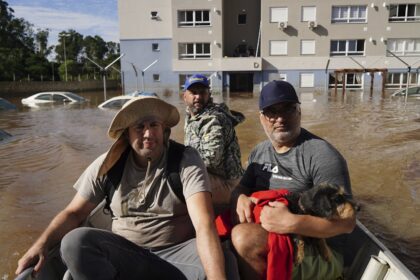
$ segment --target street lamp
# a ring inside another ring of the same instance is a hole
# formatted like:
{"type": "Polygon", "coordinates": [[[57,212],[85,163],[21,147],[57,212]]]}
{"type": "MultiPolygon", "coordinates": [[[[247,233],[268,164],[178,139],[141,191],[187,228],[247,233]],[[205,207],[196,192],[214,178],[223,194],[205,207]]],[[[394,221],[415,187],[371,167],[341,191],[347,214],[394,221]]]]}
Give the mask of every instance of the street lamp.
{"type": "Polygon", "coordinates": [[[66,82],[68,81],[67,70],[66,53],[66,47],[65,40],[66,42],[65,38],[70,36],[70,34],[65,33],[61,33],[63,34],[60,34],[60,36],[63,40],[64,50],[64,57],[65,73],[65,78],[66,82]]]}

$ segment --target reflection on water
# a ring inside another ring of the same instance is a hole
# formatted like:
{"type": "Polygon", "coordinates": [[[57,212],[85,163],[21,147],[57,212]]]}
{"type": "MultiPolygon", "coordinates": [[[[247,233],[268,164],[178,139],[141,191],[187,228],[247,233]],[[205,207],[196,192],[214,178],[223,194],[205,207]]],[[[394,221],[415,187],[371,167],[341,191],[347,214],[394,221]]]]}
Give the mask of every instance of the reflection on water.
{"type": "MultiPolygon", "coordinates": [[[[420,222],[418,217],[420,203],[420,99],[409,99],[406,105],[403,99],[382,98],[379,92],[370,97],[359,92],[348,92],[345,96],[316,93],[301,93],[303,126],[329,141],[338,148],[348,161],[355,197],[363,205],[359,218],[403,260],[412,271],[420,276],[420,222]]],[[[106,131],[115,111],[100,110],[95,107],[103,101],[103,92],[80,94],[90,99],[90,103],[79,105],[50,105],[37,108],[23,108],[19,99],[3,95],[19,107],[18,111],[0,112],[0,127],[14,136],[0,144],[0,206],[0,277],[12,278],[17,260],[46,226],[50,220],[74,195],[72,185],[87,165],[110,146],[111,140],[106,137],[106,131]]],[[[237,128],[244,164],[251,149],[260,141],[265,140],[265,135],[258,121],[258,98],[250,94],[231,94],[231,98],[214,96],[217,102],[224,99],[232,109],[242,112],[248,119],[237,128]]],[[[184,115],[183,100],[176,94],[166,94],[163,98],[176,105],[184,115]]],[[[183,121],[172,132],[173,139],[183,141],[183,121]]],[[[108,97],[118,94],[113,92],[108,97]]]]}

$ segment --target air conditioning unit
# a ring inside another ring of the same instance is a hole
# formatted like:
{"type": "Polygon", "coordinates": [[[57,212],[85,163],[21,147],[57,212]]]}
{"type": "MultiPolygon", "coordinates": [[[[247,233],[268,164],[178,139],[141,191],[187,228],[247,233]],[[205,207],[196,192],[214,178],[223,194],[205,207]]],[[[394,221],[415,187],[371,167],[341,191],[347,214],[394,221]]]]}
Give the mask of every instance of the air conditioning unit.
{"type": "Polygon", "coordinates": [[[278,28],[282,30],[286,29],[288,25],[287,22],[288,21],[284,21],[282,22],[278,22],[278,28]]]}
{"type": "Polygon", "coordinates": [[[313,29],[317,27],[317,22],[315,21],[308,21],[308,25],[309,29],[313,29]]]}

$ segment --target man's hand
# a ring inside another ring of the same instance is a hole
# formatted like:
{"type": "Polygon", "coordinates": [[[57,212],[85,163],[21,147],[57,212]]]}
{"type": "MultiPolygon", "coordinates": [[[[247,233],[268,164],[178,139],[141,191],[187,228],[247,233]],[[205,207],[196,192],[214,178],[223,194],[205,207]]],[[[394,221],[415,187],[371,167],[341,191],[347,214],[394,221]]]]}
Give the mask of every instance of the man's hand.
{"type": "Polygon", "coordinates": [[[270,202],[267,207],[266,205],[261,212],[260,219],[262,227],[269,232],[272,232],[280,234],[286,234],[293,233],[293,226],[295,222],[294,215],[290,212],[288,208],[284,203],[280,202],[270,202]]]}
{"type": "Polygon", "coordinates": [[[253,216],[252,212],[254,207],[258,202],[258,199],[253,197],[249,197],[243,194],[241,194],[238,198],[236,208],[236,212],[238,216],[240,224],[241,223],[252,223],[253,221],[253,216]]]}
{"type": "Polygon", "coordinates": [[[48,250],[41,247],[36,244],[33,245],[20,259],[18,262],[18,266],[15,272],[16,276],[22,272],[27,268],[31,266],[35,265],[34,270],[34,274],[38,273],[44,264],[48,253],[48,250]]]}

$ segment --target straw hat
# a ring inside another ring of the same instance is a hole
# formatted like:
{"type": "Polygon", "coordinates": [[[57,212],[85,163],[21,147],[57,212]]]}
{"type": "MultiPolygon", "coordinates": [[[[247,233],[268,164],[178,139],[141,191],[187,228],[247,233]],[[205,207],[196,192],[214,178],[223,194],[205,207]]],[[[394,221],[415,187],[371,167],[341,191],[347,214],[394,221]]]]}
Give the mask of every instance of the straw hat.
{"type": "Polygon", "coordinates": [[[108,130],[108,135],[113,139],[118,139],[124,130],[139,120],[148,117],[156,117],[163,121],[168,127],[173,127],[179,123],[180,115],[176,107],[162,100],[158,97],[152,96],[139,96],[141,97],[136,97],[128,101],[117,113],[113,119],[108,130]]]}

